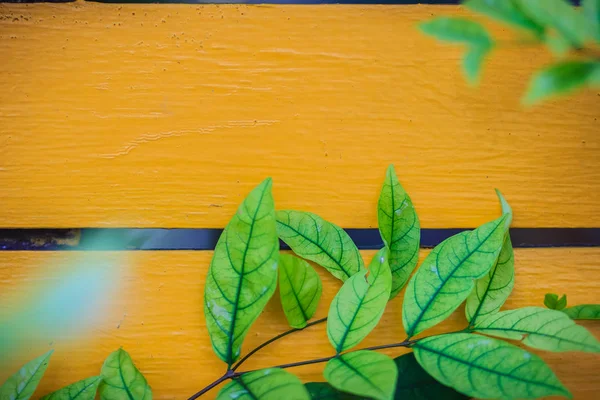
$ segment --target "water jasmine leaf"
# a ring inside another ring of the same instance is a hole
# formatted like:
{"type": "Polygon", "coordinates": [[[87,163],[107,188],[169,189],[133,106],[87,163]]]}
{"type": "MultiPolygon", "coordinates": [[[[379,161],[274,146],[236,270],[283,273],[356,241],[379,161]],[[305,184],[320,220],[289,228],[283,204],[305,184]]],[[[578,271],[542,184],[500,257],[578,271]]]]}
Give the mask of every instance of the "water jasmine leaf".
{"type": "Polygon", "coordinates": [[[204,300],[204,313],[213,348],[218,357],[230,365],[239,358],[242,343],[250,327],[262,311],[275,290],[277,281],[277,270],[279,254],[279,243],[276,232],[274,204],[271,192],[272,182],[270,177],[257,186],[242,203],[222,234],[216,246],[207,277],[204,300]]]}
{"type": "Polygon", "coordinates": [[[594,40],[600,43],[600,0],[583,0],[581,4],[583,13],[587,23],[587,32],[589,37],[594,40]]]}
{"type": "Polygon", "coordinates": [[[564,293],[563,296],[561,298],[557,300],[555,308],[557,310],[563,310],[567,305],[567,297],[564,293]]]}
{"type": "Polygon", "coordinates": [[[41,400],[94,400],[96,396],[96,392],[103,377],[99,376],[94,376],[74,383],[48,395],[44,396],[41,400]]]}
{"type": "Polygon", "coordinates": [[[47,368],[53,350],[51,350],[46,353],[23,365],[14,375],[10,376],[4,384],[0,388],[0,400],[28,400],[34,393],[47,368]]]}
{"type": "Polygon", "coordinates": [[[527,16],[520,8],[516,2],[512,0],[468,0],[463,3],[463,5],[473,11],[490,17],[499,21],[507,23],[530,31],[537,36],[541,36],[544,31],[544,27],[540,25],[527,16]]]}
{"type": "Polygon", "coordinates": [[[486,48],[491,46],[492,40],[486,29],[481,24],[464,18],[442,17],[438,17],[419,25],[422,32],[443,41],[462,43],[477,47],[481,47],[486,48]]]}
{"type": "Polygon", "coordinates": [[[393,165],[390,165],[387,170],[385,180],[380,195],[378,205],[378,222],[380,234],[385,245],[389,250],[389,264],[392,275],[392,289],[390,298],[395,297],[407,282],[418,261],[420,238],[420,225],[419,220],[410,198],[398,181],[393,165]]]}
{"type": "Polygon", "coordinates": [[[479,398],[501,398],[505,399],[532,398],[555,395],[571,397],[570,393],[560,382],[549,367],[537,356],[505,342],[468,333],[455,333],[425,338],[415,343],[413,349],[418,362],[424,369],[441,383],[452,387],[469,396],[479,398]]]}
{"type": "Polygon", "coordinates": [[[368,270],[364,269],[347,280],[332,301],[327,319],[327,331],[330,342],[338,354],[360,343],[377,324],[383,314],[390,295],[392,280],[388,262],[387,248],[383,248],[373,257],[368,270]]]}
{"type": "Polygon", "coordinates": [[[299,329],[305,327],[309,319],[313,316],[316,311],[322,291],[322,285],[320,277],[315,271],[306,261],[290,255],[284,254],[280,254],[279,265],[279,282],[281,303],[287,319],[291,327],[299,329]]]}
{"type": "Polygon", "coordinates": [[[562,312],[566,314],[570,318],[576,320],[596,320],[600,319],[600,304],[585,304],[581,305],[578,305],[564,309],[562,312]]]}
{"type": "Polygon", "coordinates": [[[564,313],[557,310],[552,310],[539,307],[527,307],[520,309],[500,312],[483,318],[475,325],[474,330],[481,333],[514,340],[521,340],[526,345],[538,349],[557,352],[568,351],[600,352],[600,344],[593,335],[583,327],[578,325],[564,313]]]}
{"type": "Polygon", "coordinates": [[[145,378],[135,366],[129,354],[124,349],[119,349],[108,356],[103,365],[101,370],[102,382],[99,387],[99,396],[101,400],[112,400],[116,399],[131,400],[152,400],[152,391],[145,378]]]}
{"type": "Polygon", "coordinates": [[[435,400],[439,399],[450,400],[466,400],[470,398],[439,382],[425,371],[418,363],[413,353],[408,353],[394,359],[398,370],[398,375],[394,399],[397,400],[435,400]]]}
{"type": "Polygon", "coordinates": [[[389,400],[394,398],[394,390],[398,373],[396,366],[393,360],[384,354],[366,350],[362,350],[344,354],[330,360],[325,367],[324,374],[326,380],[335,388],[346,392],[379,400],[389,400]]]}
{"type": "Polygon", "coordinates": [[[486,275],[496,262],[504,241],[506,229],[505,224],[509,215],[505,215],[495,220],[489,222],[474,230],[460,233],[445,240],[432,250],[410,281],[405,292],[403,308],[403,325],[409,337],[415,335],[447,318],[470,294],[475,284],[474,280],[481,278],[486,275]]]}
{"type": "Polygon", "coordinates": [[[344,281],[361,269],[365,265],[356,246],[346,232],[338,226],[324,220],[320,217],[312,213],[289,210],[277,211],[277,232],[282,240],[299,256],[312,261],[324,267],[335,277],[344,281]]]}
{"type": "Polygon", "coordinates": [[[530,105],[538,102],[542,99],[546,97],[570,93],[579,88],[586,86],[596,86],[600,85],[600,63],[592,61],[564,61],[543,69],[535,74],[530,82],[526,95],[523,100],[525,104],[530,105]]]}
{"type": "Polygon", "coordinates": [[[304,384],[310,395],[312,400],[359,400],[364,398],[343,392],[336,389],[328,383],[324,382],[312,382],[304,384]]]}
{"type": "Polygon", "coordinates": [[[548,308],[554,310],[561,310],[565,308],[567,304],[567,299],[566,295],[563,295],[559,300],[558,295],[551,293],[549,293],[545,295],[544,301],[544,305],[548,308]]]}
{"type": "Polygon", "coordinates": [[[225,385],[218,394],[216,400],[227,400],[231,399],[248,400],[253,400],[257,399],[264,400],[310,400],[310,396],[307,390],[300,380],[294,375],[282,369],[276,368],[270,368],[244,374],[225,385]]]}
{"type": "Polygon", "coordinates": [[[481,67],[486,56],[491,50],[493,46],[474,46],[469,49],[465,54],[463,58],[463,70],[467,79],[469,83],[474,84],[478,82],[480,74],[481,67]]]}

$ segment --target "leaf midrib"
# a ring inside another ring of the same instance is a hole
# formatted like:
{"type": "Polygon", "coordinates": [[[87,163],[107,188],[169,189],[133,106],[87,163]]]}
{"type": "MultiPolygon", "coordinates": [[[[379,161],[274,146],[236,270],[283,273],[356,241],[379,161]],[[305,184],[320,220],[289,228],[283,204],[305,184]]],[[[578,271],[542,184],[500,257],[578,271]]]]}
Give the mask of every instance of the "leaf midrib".
{"type": "MultiPolygon", "coordinates": [[[[368,291],[371,286],[367,286],[367,288],[360,300],[350,321],[348,325],[344,324],[346,328],[342,337],[336,349],[336,353],[340,354],[343,349],[346,340],[349,334],[351,327],[354,323],[356,319],[364,301],[367,295],[368,291]]],[[[357,276],[357,280],[361,278],[360,276],[357,276]]],[[[340,321],[342,320],[340,315],[340,321]]],[[[339,305],[339,299],[338,302],[339,305]]]]}
{"type": "Polygon", "coordinates": [[[338,358],[340,362],[341,362],[358,375],[369,383],[374,389],[384,396],[386,396],[386,393],[385,393],[367,377],[363,374],[362,374],[360,370],[357,369],[342,357],[338,358]]]}
{"type": "Polygon", "coordinates": [[[23,386],[23,390],[19,391],[18,388],[19,384],[15,385],[15,391],[17,394],[16,400],[20,399],[21,394],[24,392],[29,385],[44,363],[45,362],[47,361],[48,357],[48,356],[41,361],[35,369],[34,373],[27,379],[27,383],[23,386]]]}
{"type": "MultiPolygon", "coordinates": [[[[597,349],[597,346],[593,346],[585,343],[575,341],[567,338],[563,338],[553,335],[520,329],[508,328],[492,328],[488,327],[486,328],[482,328],[474,327],[473,329],[476,331],[494,331],[509,332],[520,333],[530,335],[537,335],[562,341],[567,342],[585,347],[588,347],[592,349],[597,349]]],[[[525,337],[518,340],[521,341],[525,340],[525,337]]],[[[575,324],[571,326],[576,326],[575,324]]]]}
{"type": "MultiPolygon", "coordinates": [[[[291,280],[289,275],[287,272],[286,268],[282,268],[283,273],[290,286],[291,290],[292,293],[301,312],[305,322],[309,319],[297,294],[291,280]]],[[[305,270],[305,274],[307,273],[305,270]]]]}
{"type": "Polygon", "coordinates": [[[69,395],[71,400],[73,400],[75,399],[90,387],[94,385],[98,380],[100,378],[97,378],[92,381],[92,382],[85,386],[77,393],[72,397],[69,395]]]}
{"type": "Polygon", "coordinates": [[[129,398],[129,399],[134,400],[132,393],[131,393],[123,375],[122,368],[122,362],[121,358],[123,354],[121,351],[119,354],[119,366],[118,364],[119,375],[123,384],[123,388],[124,388],[129,398]]]}
{"type": "MultiPolygon", "coordinates": [[[[499,265],[499,260],[500,254],[493,268],[493,272],[491,276],[485,291],[482,296],[479,302],[478,306],[469,322],[469,325],[473,325],[480,313],[483,306],[484,302],[487,297],[497,272],[499,265]]],[[[475,289],[475,294],[477,297],[477,292],[475,289]]],[[[504,247],[504,242],[503,245],[504,247]]]]}

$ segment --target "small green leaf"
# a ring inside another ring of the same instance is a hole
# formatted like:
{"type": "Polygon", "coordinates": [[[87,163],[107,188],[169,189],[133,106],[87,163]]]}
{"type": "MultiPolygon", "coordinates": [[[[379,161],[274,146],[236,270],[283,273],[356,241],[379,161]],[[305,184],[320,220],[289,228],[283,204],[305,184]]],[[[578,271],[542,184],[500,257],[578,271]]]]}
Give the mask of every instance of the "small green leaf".
{"type": "Polygon", "coordinates": [[[305,327],[309,319],[313,316],[316,311],[322,291],[322,285],[320,277],[315,271],[306,261],[290,255],[284,254],[280,254],[279,265],[279,284],[281,303],[287,319],[291,327],[299,329],[305,327]]]}
{"type": "Polygon", "coordinates": [[[496,220],[489,222],[474,230],[460,233],[445,240],[433,249],[416,272],[409,283],[405,292],[403,308],[403,325],[409,337],[419,333],[428,328],[433,326],[447,318],[470,294],[475,284],[474,280],[481,278],[486,275],[495,264],[503,244],[506,230],[505,225],[508,215],[504,215],[496,220]]]}
{"type": "Polygon", "coordinates": [[[507,23],[530,31],[538,36],[542,35],[544,31],[543,27],[524,14],[515,1],[509,0],[468,0],[463,3],[463,5],[473,11],[490,17],[499,21],[507,23]]]}
{"type": "Polygon", "coordinates": [[[467,395],[478,398],[500,398],[504,399],[533,398],[554,395],[571,396],[569,392],[562,384],[542,359],[535,355],[505,342],[468,333],[458,333],[430,337],[420,340],[413,345],[415,355],[420,365],[442,384],[450,386],[467,395]]]}
{"type": "Polygon", "coordinates": [[[570,43],[573,48],[578,48],[584,45],[586,37],[585,22],[582,14],[568,2],[564,0],[515,0],[515,4],[527,15],[539,25],[548,28],[553,28],[565,39],[570,43]]]}
{"type": "Polygon", "coordinates": [[[545,296],[544,301],[544,305],[548,308],[554,310],[556,309],[556,307],[558,300],[558,295],[553,293],[547,293],[545,296]]]}
{"type": "Polygon", "coordinates": [[[435,400],[439,399],[450,400],[466,400],[470,398],[439,382],[425,371],[418,363],[413,353],[408,353],[394,359],[398,370],[398,375],[394,400],[435,400]]]}
{"type": "Polygon", "coordinates": [[[328,383],[324,382],[310,382],[305,384],[305,388],[306,387],[310,395],[312,400],[360,400],[365,398],[340,391],[336,389],[328,383]]]}
{"type": "Polygon", "coordinates": [[[422,32],[443,41],[462,43],[477,47],[487,48],[491,46],[492,40],[486,29],[480,24],[474,21],[462,18],[444,17],[438,17],[429,21],[421,23],[419,26],[422,32]]]}
{"type": "Polygon", "coordinates": [[[382,316],[389,298],[392,282],[391,274],[388,263],[387,248],[383,248],[373,257],[368,270],[363,270],[347,280],[332,301],[328,316],[327,331],[330,342],[338,354],[360,343],[377,324],[382,316]]]}
{"type": "Polygon", "coordinates": [[[362,350],[344,354],[330,360],[325,367],[324,374],[326,380],[337,389],[354,394],[380,400],[389,400],[394,398],[394,391],[398,372],[395,364],[393,360],[384,354],[366,350],[362,350]]]}
{"type": "Polygon", "coordinates": [[[277,231],[281,239],[299,256],[312,261],[324,267],[335,277],[344,281],[360,270],[364,265],[362,258],[356,246],[346,232],[341,228],[312,213],[289,210],[284,210],[276,212],[277,220],[277,231]]]}
{"type": "Polygon", "coordinates": [[[96,392],[103,377],[99,376],[95,376],[79,381],[43,397],[41,400],[94,400],[96,396],[96,392]]]}
{"type": "Polygon", "coordinates": [[[562,294],[564,295],[557,301],[555,309],[558,310],[563,310],[567,305],[567,299],[566,294],[562,294]]]}
{"type": "Polygon", "coordinates": [[[557,310],[552,310],[539,307],[528,307],[520,309],[500,312],[482,319],[473,328],[478,332],[508,339],[521,340],[527,346],[543,350],[559,352],[568,351],[600,352],[600,344],[593,335],[583,327],[578,325],[564,313],[557,310]]]}
{"type": "Polygon", "coordinates": [[[99,396],[101,400],[112,400],[116,399],[129,400],[152,400],[152,391],[145,378],[139,370],[135,366],[129,354],[124,349],[119,349],[108,356],[103,365],[101,370],[102,382],[99,387],[99,396]]]}
{"type": "Polygon", "coordinates": [[[395,297],[407,282],[418,261],[420,240],[420,225],[419,220],[410,198],[398,180],[392,164],[387,169],[385,180],[380,195],[378,205],[378,221],[380,234],[384,243],[389,249],[389,263],[392,275],[392,289],[390,298],[395,297]]]}
{"type": "Polygon", "coordinates": [[[488,55],[492,48],[492,46],[486,47],[479,46],[477,47],[472,47],[468,49],[463,58],[463,70],[467,79],[469,83],[474,84],[478,82],[480,74],[481,67],[486,56],[488,55]]]}
{"type": "Polygon", "coordinates": [[[582,11],[587,23],[587,32],[589,37],[599,43],[600,43],[600,0],[582,0],[582,11]]]}
{"type": "Polygon", "coordinates": [[[300,380],[294,375],[280,368],[270,368],[244,374],[230,382],[221,389],[217,396],[216,400],[227,400],[231,399],[248,400],[254,399],[267,400],[310,400],[310,396],[307,390],[300,380]]]}
{"type": "Polygon", "coordinates": [[[258,317],[274,292],[277,284],[277,270],[279,254],[279,243],[276,232],[274,201],[271,193],[272,181],[268,178],[256,187],[242,203],[222,234],[216,246],[206,281],[204,301],[204,313],[213,348],[218,357],[230,365],[239,358],[242,343],[250,327],[258,317]]]}
{"type": "Polygon", "coordinates": [[[534,104],[547,97],[570,93],[579,88],[586,86],[592,86],[600,84],[600,82],[595,82],[600,72],[600,63],[591,61],[564,61],[543,69],[535,74],[532,79],[523,102],[528,105],[534,104]]]}
{"type": "Polygon", "coordinates": [[[23,365],[14,375],[10,376],[4,384],[0,388],[0,400],[28,400],[34,393],[47,368],[53,350],[51,350],[46,353],[23,365]]]}
{"type": "Polygon", "coordinates": [[[581,305],[578,305],[561,310],[570,318],[574,320],[596,320],[600,319],[600,304],[585,304],[581,305]]]}

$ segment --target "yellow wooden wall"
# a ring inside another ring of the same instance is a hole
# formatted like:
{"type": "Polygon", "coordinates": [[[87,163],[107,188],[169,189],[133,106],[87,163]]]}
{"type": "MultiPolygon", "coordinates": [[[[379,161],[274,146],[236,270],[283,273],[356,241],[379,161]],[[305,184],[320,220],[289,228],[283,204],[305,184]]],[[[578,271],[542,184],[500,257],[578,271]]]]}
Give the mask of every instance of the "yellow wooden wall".
{"type": "MultiPolygon", "coordinates": [[[[415,31],[416,22],[440,14],[466,15],[458,6],[273,6],[109,5],[77,2],[68,4],[0,5],[0,227],[223,227],[247,192],[266,176],[272,176],[277,207],[310,210],[345,227],[376,227],[376,200],[386,166],[394,162],[401,180],[412,197],[424,228],[475,227],[500,213],[492,188],[501,189],[515,210],[514,227],[599,227],[600,223],[599,92],[587,91],[531,109],[522,109],[518,102],[530,73],[551,60],[544,49],[509,47],[493,54],[479,89],[468,88],[459,72],[460,49],[440,45],[415,31]]],[[[150,381],[157,399],[184,399],[219,375],[224,367],[211,352],[201,309],[204,277],[212,252],[129,252],[97,254],[99,258],[127,257],[118,295],[111,297],[108,310],[91,332],[48,338],[56,350],[39,394],[97,372],[105,356],[119,346],[125,346],[150,381]]],[[[599,302],[599,249],[517,249],[517,287],[506,308],[540,305],[545,292],[567,292],[571,303],[599,302]]],[[[76,252],[0,252],[0,302],[5,309],[14,306],[21,288],[36,282],[57,282],[59,267],[82,255],[76,252]]],[[[593,399],[600,391],[597,357],[590,354],[543,354],[577,399],[593,399]]],[[[314,357],[331,353],[324,329],[316,327],[267,348],[246,365],[251,368],[314,357]]],[[[286,329],[283,314],[274,301],[248,336],[245,350],[286,329]]],[[[390,303],[388,311],[365,345],[403,339],[399,297],[390,303]]],[[[49,343],[30,345],[2,367],[0,381],[17,365],[49,348],[49,343]]],[[[317,316],[323,317],[339,283],[322,273],[325,291],[317,316]]],[[[304,380],[320,380],[321,365],[296,370],[304,380]]],[[[442,327],[452,329],[465,324],[458,312],[442,327]]],[[[493,25],[494,32],[508,40],[512,31],[493,25]]],[[[600,337],[600,323],[584,324],[600,337]]]]}

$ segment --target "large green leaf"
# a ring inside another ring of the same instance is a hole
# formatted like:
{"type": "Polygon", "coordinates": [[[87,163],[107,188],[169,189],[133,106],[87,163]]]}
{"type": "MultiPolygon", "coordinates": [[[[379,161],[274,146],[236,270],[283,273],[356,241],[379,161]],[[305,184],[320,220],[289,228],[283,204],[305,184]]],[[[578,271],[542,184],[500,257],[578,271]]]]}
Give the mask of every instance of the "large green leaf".
{"type": "Polygon", "coordinates": [[[311,382],[304,384],[310,395],[312,400],[359,400],[364,398],[344,392],[340,391],[336,389],[327,382],[311,382]]]}
{"type": "Polygon", "coordinates": [[[357,351],[346,353],[330,360],[325,367],[324,374],[325,378],[331,385],[340,390],[361,396],[365,396],[379,400],[388,400],[394,398],[394,390],[398,372],[395,364],[393,360],[384,354],[366,350],[357,351]]]}
{"type": "Polygon", "coordinates": [[[387,169],[386,177],[380,195],[378,205],[378,219],[379,231],[384,243],[389,249],[389,264],[392,275],[392,285],[391,298],[395,297],[407,282],[418,261],[420,240],[420,225],[419,220],[410,198],[399,182],[392,164],[387,169]]]}
{"type": "Polygon", "coordinates": [[[500,398],[504,399],[533,398],[555,395],[571,396],[551,370],[538,356],[505,342],[468,333],[458,333],[429,337],[416,342],[413,347],[416,358],[421,366],[441,383],[450,386],[467,395],[478,398],[500,398]]]}
{"type": "Polygon", "coordinates": [[[600,43],[600,0],[582,0],[582,11],[586,20],[587,24],[587,32],[589,37],[596,41],[600,43]]]}
{"type": "Polygon", "coordinates": [[[544,305],[548,308],[554,310],[561,310],[565,308],[567,304],[567,299],[566,295],[563,295],[560,299],[557,294],[551,293],[547,293],[545,296],[544,301],[544,305]]]}
{"type": "Polygon", "coordinates": [[[344,281],[361,269],[365,265],[356,246],[346,232],[338,226],[331,223],[312,213],[289,210],[277,211],[277,231],[280,237],[297,255],[314,262],[324,267],[335,277],[344,281]]]}
{"type": "Polygon", "coordinates": [[[576,320],[596,320],[600,319],[600,304],[584,304],[567,308],[562,310],[569,318],[576,320]]]}
{"type": "Polygon", "coordinates": [[[587,86],[596,86],[600,85],[600,62],[590,61],[564,61],[543,69],[535,74],[531,80],[526,94],[523,100],[525,104],[533,104],[547,97],[570,93],[579,88],[587,86]]]}
{"type": "Polygon", "coordinates": [[[436,400],[440,399],[449,400],[466,400],[470,398],[462,394],[451,388],[440,383],[423,369],[418,363],[413,353],[408,353],[394,359],[398,370],[398,375],[394,400],[436,400]]]}
{"type": "Polygon", "coordinates": [[[46,353],[23,365],[16,373],[9,377],[5,383],[0,388],[0,400],[28,400],[34,393],[47,368],[53,350],[51,350],[46,353]]]}
{"type": "Polygon", "coordinates": [[[503,244],[508,216],[504,215],[496,220],[489,222],[474,230],[460,233],[445,240],[432,250],[410,281],[405,292],[403,308],[403,324],[409,338],[447,318],[468,296],[474,287],[474,280],[481,278],[493,267],[503,244]]]}
{"type": "Polygon", "coordinates": [[[270,177],[256,187],[242,203],[222,234],[216,246],[206,281],[204,301],[204,313],[213,348],[218,357],[230,365],[239,358],[242,343],[250,327],[263,310],[276,288],[279,251],[279,243],[276,231],[274,203],[271,192],[272,182],[270,177]]]}
{"type": "Polygon", "coordinates": [[[299,329],[305,327],[309,319],[313,316],[316,311],[322,291],[322,285],[320,277],[315,271],[306,261],[290,255],[284,254],[280,254],[279,265],[279,287],[282,306],[287,319],[291,327],[299,329]]]}
{"type": "Polygon", "coordinates": [[[509,296],[514,286],[514,254],[510,237],[508,234],[508,227],[512,220],[512,209],[498,190],[497,192],[502,208],[503,215],[507,216],[505,223],[507,230],[503,245],[497,260],[495,264],[485,276],[477,280],[474,289],[467,298],[465,310],[467,319],[471,326],[479,318],[483,317],[489,314],[496,313],[501,307],[509,296]]]}
{"type": "Polygon", "coordinates": [[[363,340],[378,323],[384,311],[390,295],[392,278],[388,262],[387,248],[382,248],[373,258],[369,266],[368,270],[364,270],[354,275],[345,282],[332,301],[328,316],[327,331],[330,342],[338,354],[356,345],[363,340]]]}
{"type": "Polygon", "coordinates": [[[527,307],[520,309],[500,312],[486,317],[478,321],[473,329],[481,333],[514,340],[521,340],[525,345],[542,350],[553,351],[573,351],[600,352],[600,344],[593,335],[583,327],[578,325],[563,312],[539,307],[527,307]]]}
{"type": "Polygon", "coordinates": [[[96,396],[96,392],[103,377],[99,376],[94,376],[74,383],[48,395],[44,396],[41,400],[94,400],[96,396]]]}
{"type": "Polygon", "coordinates": [[[544,32],[544,28],[525,14],[514,0],[468,0],[463,3],[465,7],[469,8],[473,11],[486,15],[492,18],[530,31],[539,37],[544,32]]]}
{"type": "Polygon", "coordinates": [[[225,385],[218,394],[216,400],[227,400],[231,399],[244,400],[310,400],[310,396],[307,390],[301,381],[294,375],[282,369],[276,368],[270,368],[244,374],[225,385]]]}
{"type": "Polygon", "coordinates": [[[124,349],[119,349],[108,356],[103,365],[101,370],[102,382],[99,387],[99,396],[101,400],[112,400],[116,399],[125,400],[152,400],[152,391],[145,378],[139,370],[135,366],[129,354],[124,349]]]}

